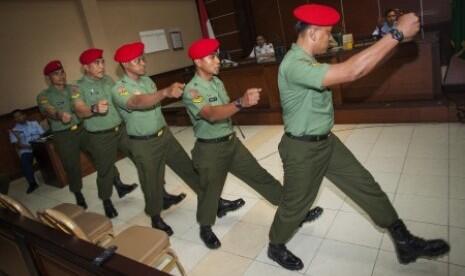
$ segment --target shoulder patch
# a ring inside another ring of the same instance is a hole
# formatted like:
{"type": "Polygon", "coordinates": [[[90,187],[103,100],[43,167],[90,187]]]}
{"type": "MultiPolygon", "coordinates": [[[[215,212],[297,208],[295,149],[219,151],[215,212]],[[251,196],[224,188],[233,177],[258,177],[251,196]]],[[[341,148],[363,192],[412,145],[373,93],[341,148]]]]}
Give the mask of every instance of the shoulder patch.
{"type": "Polygon", "coordinates": [[[129,94],[128,91],[125,86],[122,85],[118,87],[118,94],[121,96],[127,96],[129,94]]]}
{"type": "Polygon", "coordinates": [[[38,100],[40,104],[47,104],[48,102],[48,101],[47,97],[43,96],[40,96],[38,100]]]}
{"type": "Polygon", "coordinates": [[[198,91],[199,90],[192,89],[190,90],[189,91],[189,92],[192,98],[192,102],[195,103],[199,103],[203,102],[203,98],[198,91]]]}

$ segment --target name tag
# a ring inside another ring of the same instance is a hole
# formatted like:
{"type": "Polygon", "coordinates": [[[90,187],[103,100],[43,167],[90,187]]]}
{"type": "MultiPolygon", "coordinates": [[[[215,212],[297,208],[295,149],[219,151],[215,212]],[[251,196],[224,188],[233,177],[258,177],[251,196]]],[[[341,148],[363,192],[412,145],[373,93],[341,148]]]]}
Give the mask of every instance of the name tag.
{"type": "Polygon", "coordinates": [[[219,99],[216,97],[211,97],[213,98],[209,98],[209,102],[215,102],[219,99]]]}

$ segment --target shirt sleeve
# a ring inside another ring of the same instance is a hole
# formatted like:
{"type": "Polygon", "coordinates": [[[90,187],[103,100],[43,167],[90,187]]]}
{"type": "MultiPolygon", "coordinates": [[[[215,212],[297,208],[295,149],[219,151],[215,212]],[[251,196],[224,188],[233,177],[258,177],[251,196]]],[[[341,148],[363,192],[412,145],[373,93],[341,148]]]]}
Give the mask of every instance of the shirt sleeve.
{"type": "Polygon", "coordinates": [[[329,64],[320,63],[303,60],[298,60],[298,61],[289,66],[287,72],[286,76],[289,82],[302,86],[305,88],[317,90],[325,90],[322,84],[325,76],[329,68],[329,64]]]}
{"type": "Polygon", "coordinates": [[[83,95],[79,86],[77,85],[73,85],[71,89],[71,100],[73,104],[77,102],[78,101],[84,101],[83,96],[83,95]]]}
{"type": "Polygon", "coordinates": [[[9,132],[9,137],[10,143],[14,144],[19,142],[18,141],[18,140],[16,136],[11,129],[9,132]]]}
{"type": "Polygon", "coordinates": [[[126,85],[120,84],[115,84],[117,85],[113,86],[112,93],[112,98],[115,105],[129,112],[132,111],[127,108],[127,103],[130,98],[132,95],[125,86],[126,85]]]}
{"type": "Polygon", "coordinates": [[[45,132],[44,131],[43,129],[37,121],[32,121],[32,124],[34,128],[35,133],[41,135],[45,132]]]}
{"type": "Polygon", "coordinates": [[[46,109],[49,108],[55,109],[49,102],[48,97],[44,95],[42,93],[38,95],[36,101],[37,99],[37,102],[40,112],[45,113],[46,109]]]}
{"type": "Polygon", "coordinates": [[[254,47],[251,52],[249,56],[250,58],[254,58],[255,56],[255,47],[254,47]]]}
{"type": "Polygon", "coordinates": [[[182,100],[186,108],[194,117],[199,118],[199,114],[203,107],[207,105],[206,99],[205,98],[198,89],[194,89],[193,87],[187,86],[186,87],[184,91],[182,100]]]}
{"type": "Polygon", "coordinates": [[[273,44],[269,43],[268,46],[268,53],[273,54],[274,54],[274,49],[273,44]]]}

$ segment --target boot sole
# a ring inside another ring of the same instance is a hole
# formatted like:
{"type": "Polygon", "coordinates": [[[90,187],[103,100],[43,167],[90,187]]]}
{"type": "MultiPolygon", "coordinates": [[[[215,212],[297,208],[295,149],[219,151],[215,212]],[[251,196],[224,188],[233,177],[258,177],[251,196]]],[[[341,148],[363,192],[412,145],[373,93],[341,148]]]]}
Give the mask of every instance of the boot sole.
{"type": "Polygon", "coordinates": [[[303,269],[304,266],[303,265],[301,266],[289,266],[282,263],[276,258],[273,256],[268,252],[267,254],[270,259],[277,263],[281,266],[286,269],[295,271],[303,269]]]}
{"type": "Polygon", "coordinates": [[[235,207],[224,209],[222,210],[217,212],[217,217],[219,218],[223,217],[229,212],[234,211],[239,209],[245,205],[245,201],[241,202],[237,207],[235,207]]]}
{"type": "Polygon", "coordinates": [[[405,265],[416,261],[419,258],[438,258],[446,254],[450,251],[450,248],[446,248],[443,250],[438,252],[437,254],[433,255],[410,255],[403,257],[398,257],[398,259],[400,263],[405,265]]]}

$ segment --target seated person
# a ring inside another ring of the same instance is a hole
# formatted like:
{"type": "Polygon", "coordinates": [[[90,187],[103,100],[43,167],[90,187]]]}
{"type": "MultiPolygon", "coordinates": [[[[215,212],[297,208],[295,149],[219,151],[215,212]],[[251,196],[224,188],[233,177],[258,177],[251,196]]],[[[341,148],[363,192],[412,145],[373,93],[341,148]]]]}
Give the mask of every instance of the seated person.
{"type": "Polygon", "coordinates": [[[10,142],[15,145],[17,151],[20,158],[21,163],[21,167],[23,174],[28,182],[29,186],[26,192],[30,193],[39,187],[34,177],[33,162],[33,155],[32,148],[30,142],[40,138],[44,131],[37,121],[30,121],[26,120],[26,116],[22,110],[16,110],[12,112],[14,120],[16,123],[14,127],[9,131],[10,142]]]}
{"type": "Polygon", "coordinates": [[[249,56],[249,58],[256,58],[257,62],[261,62],[269,60],[273,60],[275,54],[273,45],[270,43],[266,43],[266,38],[262,35],[258,35],[256,38],[256,44],[257,44],[252,50],[249,56]]]}
{"type": "Polygon", "coordinates": [[[372,34],[373,37],[380,38],[387,34],[393,29],[396,27],[397,18],[400,11],[399,9],[389,9],[385,12],[383,20],[381,19],[378,25],[372,34]]]}

